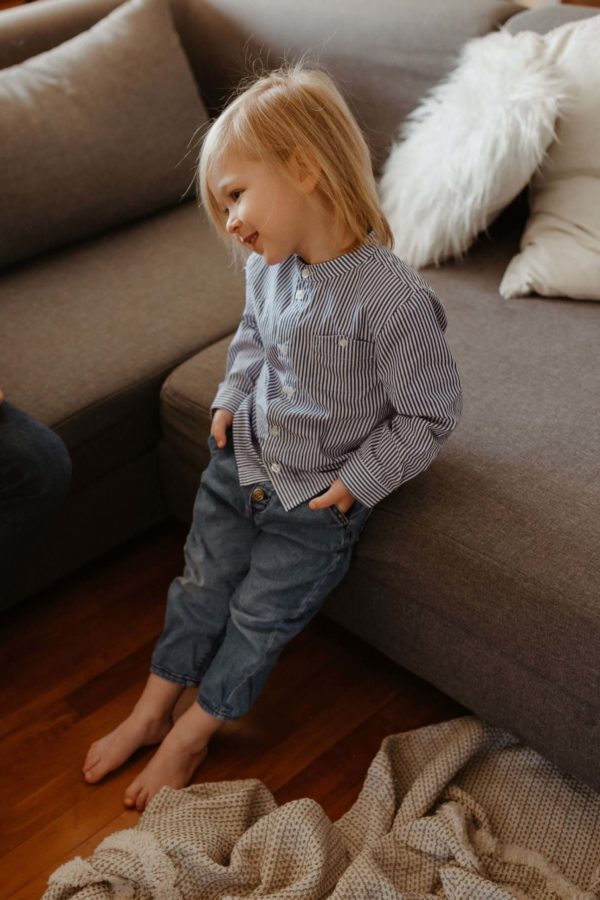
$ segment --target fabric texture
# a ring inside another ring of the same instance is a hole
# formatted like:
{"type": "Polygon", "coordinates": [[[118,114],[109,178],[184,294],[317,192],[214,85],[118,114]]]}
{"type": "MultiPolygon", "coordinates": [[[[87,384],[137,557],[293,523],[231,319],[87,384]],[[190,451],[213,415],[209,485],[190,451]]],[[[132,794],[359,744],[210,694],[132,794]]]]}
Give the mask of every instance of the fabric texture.
{"type": "MultiPolygon", "coordinates": [[[[166,375],[181,362],[236,328],[244,303],[244,275],[228,268],[228,253],[213,236],[205,216],[191,201],[101,236],[43,256],[30,265],[14,267],[1,274],[1,305],[0,352],[4,393],[16,405],[59,432],[72,454],[75,489],[151,448],[159,438],[158,399],[166,375]]],[[[214,376],[222,375],[222,365],[214,376]]]]}
{"type": "Polygon", "coordinates": [[[245,310],[229,351],[225,376],[211,405],[224,408],[232,412],[237,461],[242,485],[270,478],[286,511],[310,498],[339,478],[353,495],[369,508],[429,466],[460,419],[461,390],[458,372],[444,339],[446,319],[442,304],[421,278],[371,235],[358,249],[322,263],[306,264],[296,253],[278,265],[267,266],[257,254],[250,254],[246,268],[247,289],[245,310]]]}
{"type": "Polygon", "coordinates": [[[194,139],[207,117],[186,58],[181,47],[166,0],[129,0],[88,30],[54,48],[0,72],[0,192],[3,198],[0,213],[0,266],[11,264],[56,247],[79,240],[179,202],[193,185],[195,160],[194,139]]]}
{"type": "Polygon", "coordinates": [[[15,552],[25,545],[29,547],[31,538],[61,505],[68,491],[71,478],[71,464],[68,451],[58,436],[51,430],[4,399],[0,404],[0,583],[2,587],[0,605],[10,604],[11,598],[6,595],[7,571],[10,571],[15,552]]]}
{"type": "Polygon", "coordinates": [[[533,8],[524,10],[514,15],[504,24],[504,28],[512,34],[516,34],[521,31],[534,31],[540,34],[545,34],[566,23],[590,17],[597,15],[597,11],[591,6],[563,4],[540,5],[533,8]]]}
{"type": "Polygon", "coordinates": [[[286,512],[269,480],[244,487],[240,485],[231,431],[224,447],[219,448],[213,435],[208,436],[211,459],[203,474],[194,506],[193,520],[185,545],[184,573],[170,583],[164,628],[152,655],[151,671],[155,675],[185,687],[199,687],[195,701],[212,716],[224,720],[238,719],[253,707],[285,645],[314,617],[333,588],[342,580],[350,565],[352,550],[372,510],[357,501],[345,513],[335,506],[312,511],[305,502],[286,512]]]}
{"type": "Polygon", "coordinates": [[[247,0],[218,0],[219,15],[215,14],[212,4],[199,0],[189,0],[184,39],[187,52],[211,114],[217,112],[243,72],[248,70],[248,59],[258,59],[270,68],[283,60],[310,53],[311,60],[326,67],[347,100],[366,137],[371,153],[374,169],[378,172],[388,153],[393,134],[399,123],[417,104],[425,92],[434,85],[454,66],[456,53],[466,40],[486,34],[518,12],[520,4],[499,0],[452,0],[452,12],[448,15],[448,0],[403,0],[377,0],[373,5],[354,3],[350,7],[320,0],[305,0],[301,3],[286,3],[280,14],[274,16],[272,3],[254,3],[249,11],[247,0]]]}
{"type": "MultiPolygon", "coordinates": [[[[600,344],[600,320],[594,303],[550,299],[505,301],[497,292],[501,276],[515,251],[527,210],[524,202],[515,225],[507,210],[462,262],[427,271],[427,280],[444,303],[449,323],[446,338],[459,368],[465,401],[461,423],[425,474],[414,478],[377,505],[357,546],[350,573],[324,607],[337,621],[494,723],[511,727],[537,750],[600,790],[599,724],[600,670],[600,618],[598,614],[600,480],[597,476],[600,435],[597,395],[597,348],[600,344]]],[[[228,337],[203,350],[173,371],[161,391],[161,423],[172,455],[163,472],[182,476],[168,495],[185,521],[183,497],[190,510],[205,459],[200,455],[210,424],[208,411],[225,365],[228,337]]]]}
{"type": "Polygon", "coordinates": [[[600,300],[600,92],[600,14],[591,18],[563,25],[545,36],[546,58],[562,73],[570,98],[569,105],[557,126],[557,136],[531,186],[531,214],[521,239],[520,252],[511,260],[500,285],[500,293],[507,298],[536,294],[588,300],[600,300]]]}
{"type": "Polygon", "coordinates": [[[463,255],[479,232],[487,228],[500,211],[527,185],[554,136],[555,121],[565,101],[562,75],[545,55],[544,38],[530,31],[515,36],[501,32],[468,42],[462,50],[457,67],[441,84],[434,88],[404,122],[399,140],[393,147],[383,169],[379,187],[381,202],[395,236],[395,252],[410,265],[420,267],[463,255]]]}
{"type": "Polygon", "coordinates": [[[279,807],[265,785],[255,780],[200,784],[178,791],[165,787],[154,797],[135,828],[109,835],[87,861],[77,857],[52,874],[43,900],[99,900],[113,896],[133,900],[183,900],[200,897],[212,900],[246,896],[296,900],[366,900],[425,900],[433,896],[450,900],[515,900],[597,900],[600,884],[600,797],[575,779],[566,776],[510,734],[470,716],[386,738],[370,768],[359,797],[349,812],[334,824],[317,803],[305,797],[279,807]]]}

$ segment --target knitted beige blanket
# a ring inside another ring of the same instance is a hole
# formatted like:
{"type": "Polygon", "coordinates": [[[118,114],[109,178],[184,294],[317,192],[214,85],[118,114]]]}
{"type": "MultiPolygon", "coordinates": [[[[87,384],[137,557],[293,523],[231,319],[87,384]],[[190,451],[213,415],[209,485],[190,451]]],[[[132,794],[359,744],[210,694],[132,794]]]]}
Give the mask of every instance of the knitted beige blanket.
{"type": "Polygon", "coordinates": [[[245,780],[194,785],[183,790],[161,789],[134,828],[118,832],[105,839],[87,861],[78,857],[55,871],[42,900],[119,898],[123,900],[234,900],[248,897],[275,900],[351,900],[421,900],[439,898],[458,900],[597,900],[600,896],[600,795],[566,775],[507,733],[470,716],[386,738],[370,767],[361,794],[348,814],[332,823],[317,803],[305,798],[278,807],[270,791],[258,780],[245,780]]]}

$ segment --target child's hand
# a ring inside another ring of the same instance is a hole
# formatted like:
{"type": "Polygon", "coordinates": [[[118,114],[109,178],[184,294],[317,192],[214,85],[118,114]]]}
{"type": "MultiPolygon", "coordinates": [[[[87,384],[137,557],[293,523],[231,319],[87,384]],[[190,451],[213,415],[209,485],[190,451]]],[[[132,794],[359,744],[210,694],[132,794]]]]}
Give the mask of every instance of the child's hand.
{"type": "Polygon", "coordinates": [[[231,426],[233,420],[233,416],[228,410],[220,408],[216,410],[212,419],[211,432],[215,439],[219,448],[225,447],[227,442],[226,432],[231,426]]]}
{"type": "Polygon", "coordinates": [[[310,509],[320,509],[335,505],[344,515],[356,501],[356,499],[339,479],[336,479],[325,493],[311,500],[308,505],[310,509]]]}

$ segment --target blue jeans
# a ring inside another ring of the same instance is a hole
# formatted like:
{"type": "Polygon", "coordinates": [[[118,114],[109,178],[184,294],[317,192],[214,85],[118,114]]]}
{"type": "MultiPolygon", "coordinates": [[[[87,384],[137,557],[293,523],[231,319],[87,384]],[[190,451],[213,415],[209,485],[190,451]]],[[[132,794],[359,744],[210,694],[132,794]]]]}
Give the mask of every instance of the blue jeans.
{"type": "Polygon", "coordinates": [[[212,457],[202,476],[194,507],[193,521],[185,546],[184,574],[173,581],[169,589],[164,630],[154,649],[150,670],[156,675],[187,687],[201,685],[196,700],[211,716],[226,720],[239,718],[252,707],[285,645],[317,612],[330,592],[348,571],[353,547],[372,509],[357,501],[345,515],[335,507],[311,511],[306,501],[288,512],[283,509],[270,481],[240,487],[231,434],[229,430],[226,447],[219,449],[212,435],[208,438],[212,457]]]}
{"type": "Polygon", "coordinates": [[[59,437],[50,429],[5,400],[0,405],[0,558],[7,566],[12,553],[24,543],[28,537],[40,527],[56,509],[67,493],[71,477],[71,463],[67,449],[59,437]]]}

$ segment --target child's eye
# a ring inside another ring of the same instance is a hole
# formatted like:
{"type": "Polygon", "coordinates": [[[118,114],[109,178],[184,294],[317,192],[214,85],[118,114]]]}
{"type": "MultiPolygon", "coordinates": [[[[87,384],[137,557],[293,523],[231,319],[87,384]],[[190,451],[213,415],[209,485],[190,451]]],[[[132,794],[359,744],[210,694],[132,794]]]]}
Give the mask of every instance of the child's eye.
{"type": "MultiPolygon", "coordinates": [[[[239,198],[242,192],[241,190],[230,191],[229,195],[236,203],[239,198]]],[[[230,210],[226,207],[221,210],[223,215],[228,215],[230,210]]]]}

